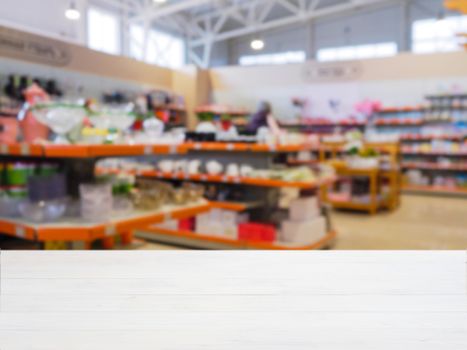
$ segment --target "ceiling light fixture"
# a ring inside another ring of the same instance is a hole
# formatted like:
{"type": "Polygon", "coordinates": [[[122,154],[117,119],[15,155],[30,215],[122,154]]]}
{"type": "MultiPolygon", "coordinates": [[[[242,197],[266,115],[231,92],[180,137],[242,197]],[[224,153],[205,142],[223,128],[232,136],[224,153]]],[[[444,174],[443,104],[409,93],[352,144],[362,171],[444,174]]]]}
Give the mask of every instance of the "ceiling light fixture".
{"type": "Polygon", "coordinates": [[[80,12],[79,11],[76,7],[74,1],[72,1],[68,9],[66,9],[65,13],[65,17],[70,20],[78,20],[81,16],[80,12]]]}
{"type": "Polygon", "coordinates": [[[161,4],[167,2],[167,0],[153,0],[154,4],[155,3],[161,4]]]}
{"type": "Polygon", "coordinates": [[[250,45],[252,49],[258,51],[263,49],[265,45],[264,41],[260,39],[255,39],[251,41],[250,45]]]}

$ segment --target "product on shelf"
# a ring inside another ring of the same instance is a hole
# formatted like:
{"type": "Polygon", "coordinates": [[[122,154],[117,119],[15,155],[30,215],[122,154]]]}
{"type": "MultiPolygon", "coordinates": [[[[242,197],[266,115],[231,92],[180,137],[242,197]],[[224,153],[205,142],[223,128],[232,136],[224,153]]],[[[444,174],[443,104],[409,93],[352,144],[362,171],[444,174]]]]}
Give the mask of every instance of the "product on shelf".
{"type": "Polygon", "coordinates": [[[196,218],[196,233],[201,234],[215,236],[227,237],[235,240],[239,239],[239,234],[238,230],[239,225],[248,221],[248,213],[240,213],[219,209],[214,209],[207,213],[198,215],[196,218]]]}
{"type": "Polygon", "coordinates": [[[289,243],[293,243],[308,244],[318,241],[323,238],[326,234],[326,221],[323,216],[320,216],[310,219],[302,221],[291,220],[287,220],[282,223],[280,234],[280,241],[289,243]]]}
{"type": "Polygon", "coordinates": [[[424,106],[420,106],[412,108],[396,108],[382,110],[374,116],[377,132],[382,135],[399,136],[403,144],[401,151],[403,160],[402,167],[405,172],[406,185],[432,192],[452,188],[462,188],[464,182],[459,178],[467,169],[466,159],[467,155],[466,141],[467,133],[467,94],[455,93],[457,94],[445,94],[426,96],[428,103],[424,106]],[[386,121],[392,119],[416,121],[419,125],[410,122],[405,125],[392,124],[384,126],[386,121]]]}
{"type": "Polygon", "coordinates": [[[291,221],[305,221],[312,220],[320,215],[320,208],[318,202],[318,198],[315,196],[309,196],[311,197],[297,198],[290,202],[289,216],[291,221]]]}
{"type": "Polygon", "coordinates": [[[238,227],[238,238],[241,240],[253,242],[274,242],[278,238],[276,228],[272,225],[261,223],[250,222],[241,223],[238,227]]]}
{"type": "Polygon", "coordinates": [[[92,222],[109,220],[112,213],[113,206],[112,187],[110,183],[104,183],[102,184],[81,184],[80,187],[81,214],[84,219],[92,222]]]}
{"type": "MultiPolygon", "coordinates": [[[[314,171],[308,167],[302,167],[278,169],[254,169],[250,166],[245,164],[240,165],[232,163],[225,167],[219,162],[214,160],[203,163],[198,160],[178,159],[177,161],[167,160],[161,160],[156,167],[162,171],[161,176],[165,174],[170,178],[175,175],[174,179],[187,177],[206,174],[213,176],[224,176],[231,177],[226,170],[232,170],[234,164],[237,171],[234,172],[239,175],[233,177],[239,180],[246,179],[263,179],[278,180],[286,182],[296,182],[311,183],[320,180],[324,181],[333,178],[334,174],[332,170],[329,166],[322,166],[318,171],[314,171]],[[205,172],[190,172],[190,165],[196,162],[196,170],[205,169],[205,172]]],[[[106,159],[98,162],[98,169],[103,172],[122,171],[132,172],[138,174],[144,174],[144,171],[148,172],[157,171],[155,166],[148,163],[131,161],[123,159],[106,159]]]]}

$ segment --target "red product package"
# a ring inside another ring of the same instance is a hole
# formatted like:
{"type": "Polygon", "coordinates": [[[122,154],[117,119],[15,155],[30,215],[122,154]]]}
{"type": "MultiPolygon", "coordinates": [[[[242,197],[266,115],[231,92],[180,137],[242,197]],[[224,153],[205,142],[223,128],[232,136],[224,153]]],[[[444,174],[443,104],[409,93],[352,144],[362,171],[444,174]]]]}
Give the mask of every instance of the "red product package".
{"type": "Polygon", "coordinates": [[[195,219],[193,218],[187,218],[189,219],[185,219],[179,220],[179,222],[178,227],[180,231],[193,231],[195,226],[195,219]]]}
{"type": "Polygon", "coordinates": [[[238,228],[239,238],[241,240],[253,241],[262,242],[274,242],[276,239],[276,231],[275,227],[271,225],[267,225],[259,223],[241,223],[238,228]]]}

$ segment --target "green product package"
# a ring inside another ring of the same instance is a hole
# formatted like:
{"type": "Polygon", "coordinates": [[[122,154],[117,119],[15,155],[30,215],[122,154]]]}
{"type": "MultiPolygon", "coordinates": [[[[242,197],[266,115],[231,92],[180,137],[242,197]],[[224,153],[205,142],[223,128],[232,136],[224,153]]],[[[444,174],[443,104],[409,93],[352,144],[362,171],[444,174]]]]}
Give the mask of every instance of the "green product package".
{"type": "Polygon", "coordinates": [[[6,179],[7,185],[12,186],[25,186],[27,183],[28,177],[34,173],[35,168],[33,164],[23,163],[15,163],[7,165],[6,175],[6,179]]]}

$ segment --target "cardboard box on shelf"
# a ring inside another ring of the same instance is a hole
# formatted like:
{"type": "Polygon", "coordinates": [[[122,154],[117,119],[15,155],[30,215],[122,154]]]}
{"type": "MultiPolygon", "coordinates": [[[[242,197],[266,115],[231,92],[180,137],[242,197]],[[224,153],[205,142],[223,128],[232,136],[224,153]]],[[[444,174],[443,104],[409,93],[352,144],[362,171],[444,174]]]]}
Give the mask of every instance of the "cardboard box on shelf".
{"type": "Polygon", "coordinates": [[[157,227],[169,230],[173,230],[174,231],[178,230],[179,226],[179,224],[178,220],[168,220],[161,223],[157,224],[157,227]]]}
{"type": "Polygon", "coordinates": [[[280,237],[280,241],[290,243],[296,243],[309,244],[318,241],[326,235],[326,219],[322,216],[318,216],[311,220],[305,221],[293,221],[289,220],[282,223],[282,229],[279,236],[280,237]]]}
{"type": "Polygon", "coordinates": [[[237,239],[238,235],[238,226],[236,225],[227,224],[223,225],[222,223],[216,222],[211,223],[200,223],[202,224],[197,223],[196,228],[196,234],[208,235],[213,236],[226,237],[234,239],[237,239]]]}
{"type": "Polygon", "coordinates": [[[248,220],[248,214],[235,212],[219,209],[215,209],[210,212],[196,216],[196,233],[217,236],[221,236],[236,239],[238,238],[238,224],[239,224],[248,220]]]}
{"type": "Polygon", "coordinates": [[[290,205],[289,216],[291,221],[297,221],[299,222],[304,221],[308,221],[317,218],[320,214],[320,208],[318,202],[318,198],[315,196],[312,197],[298,198],[292,201],[290,205]]]}
{"type": "Polygon", "coordinates": [[[214,209],[207,213],[201,214],[197,216],[197,222],[218,222],[222,224],[227,223],[233,223],[238,224],[244,222],[248,220],[248,213],[242,213],[234,212],[226,210],[218,209],[214,209]]]}

